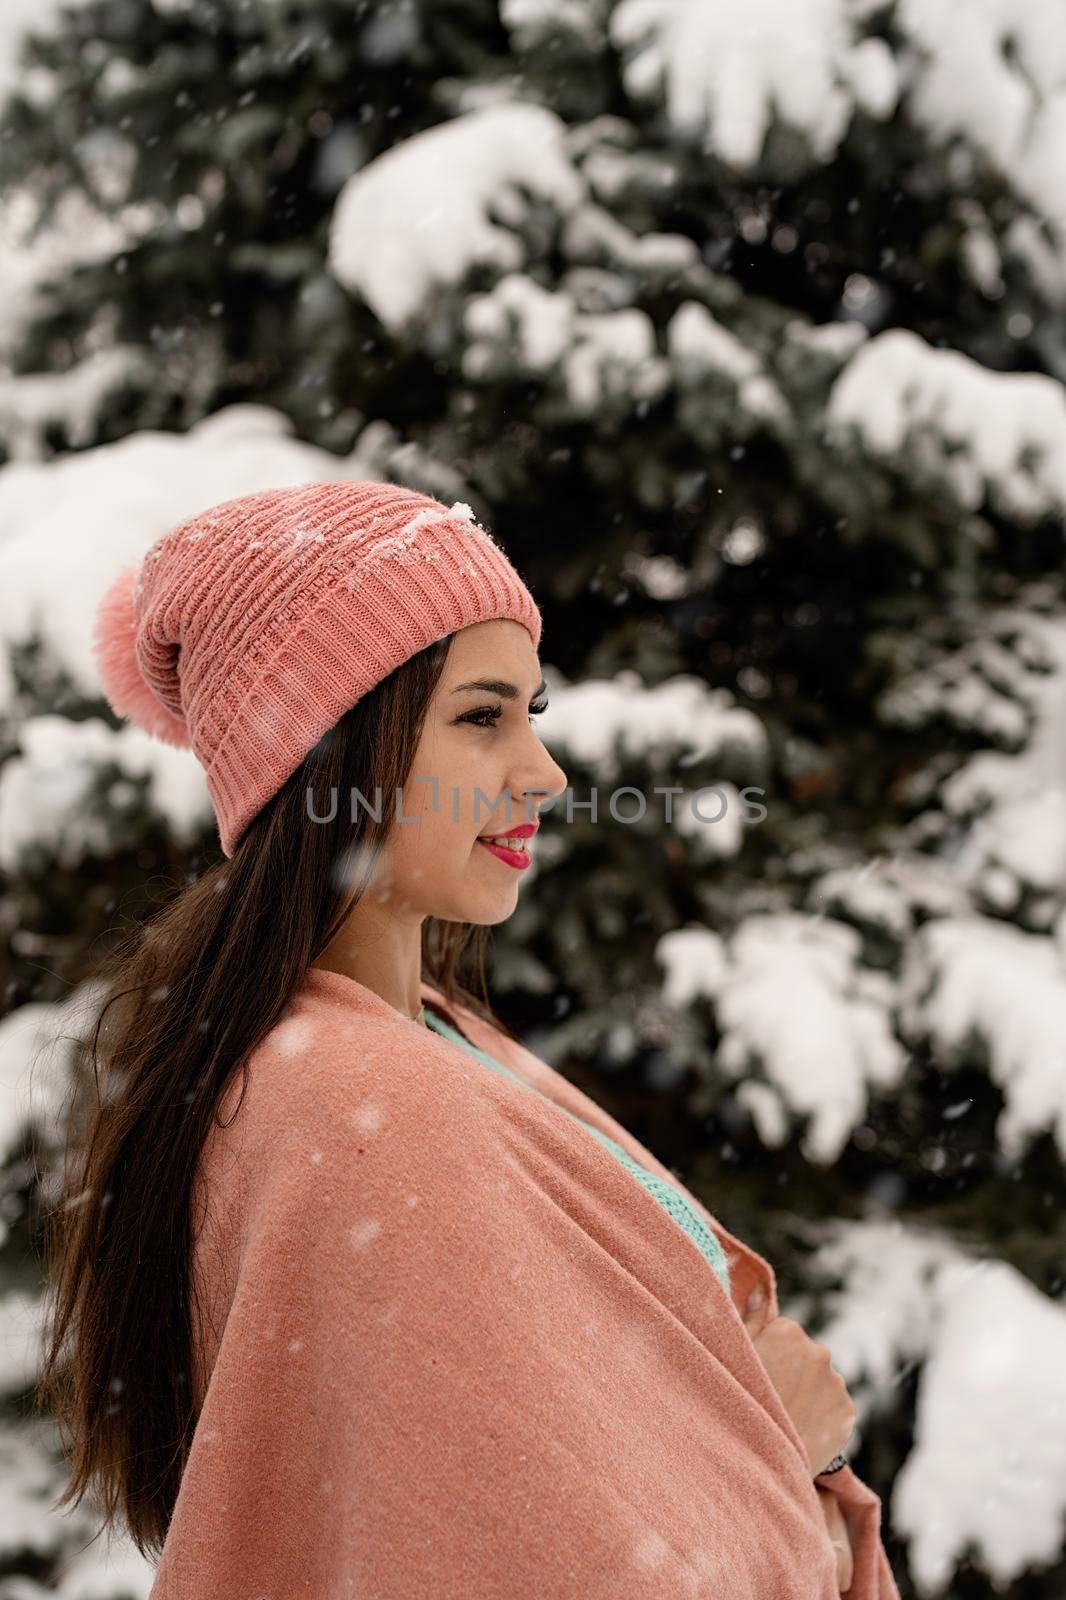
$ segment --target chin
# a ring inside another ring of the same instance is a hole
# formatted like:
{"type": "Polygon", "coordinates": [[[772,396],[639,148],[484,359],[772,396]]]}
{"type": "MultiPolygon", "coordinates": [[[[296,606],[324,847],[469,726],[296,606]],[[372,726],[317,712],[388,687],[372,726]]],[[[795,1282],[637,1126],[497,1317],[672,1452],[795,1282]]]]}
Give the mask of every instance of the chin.
{"type": "Polygon", "coordinates": [[[454,893],[439,898],[427,913],[440,920],[468,923],[474,925],[492,926],[505,920],[514,913],[518,896],[518,883],[511,887],[503,886],[494,893],[486,892],[484,885],[475,889],[457,887],[454,893]]]}
{"type": "Polygon", "coordinates": [[[453,920],[465,922],[475,925],[492,926],[504,921],[514,913],[518,894],[513,893],[505,899],[503,896],[487,904],[484,896],[472,897],[456,915],[453,920]]]}

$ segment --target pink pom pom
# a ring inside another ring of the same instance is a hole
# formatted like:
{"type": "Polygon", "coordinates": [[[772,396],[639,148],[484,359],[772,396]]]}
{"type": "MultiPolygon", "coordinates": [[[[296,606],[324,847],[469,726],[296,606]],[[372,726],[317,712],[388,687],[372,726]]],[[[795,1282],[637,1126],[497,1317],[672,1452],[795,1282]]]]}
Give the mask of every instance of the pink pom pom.
{"type": "Polygon", "coordinates": [[[135,651],[137,622],[134,605],[134,592],[138,575],[136,567],[125,569],[107,590],[99,605],[96,618],[93,648],[106,698],[115,714],[131,721],[150,734],[173,746],[188,748],[191,742],[186,724],[159,700],[141,674],[135,651]]]}

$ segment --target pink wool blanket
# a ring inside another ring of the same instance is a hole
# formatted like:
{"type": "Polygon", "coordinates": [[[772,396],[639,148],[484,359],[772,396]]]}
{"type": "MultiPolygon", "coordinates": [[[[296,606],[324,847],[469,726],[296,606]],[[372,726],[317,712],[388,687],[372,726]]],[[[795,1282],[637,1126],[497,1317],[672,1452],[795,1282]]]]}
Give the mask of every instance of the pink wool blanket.
{"type": "MultiPolygon", "coordinates": [[[[543,1093],[531,1095],[348,977],[312,967],[280,1021],[251,1056],[243,1104],[240,1073],[228,1088],[198,1168],[194,1210],[198,1422],[150,1600],[790,1600],[837,1600],[835,1560],[805,1451],[741,1320],[749,1293],[760,1284],[778,1314],[771,1266],[689,1196],[728,1252],[731,1295],[693,1241],[611,1153],[564,1110],[592,1122],[658,1175],[677,1181],[634,1137],[559,1073],[468,1011],[456,1015],[468,1038],[543,1093]]],[[[900,1600],[880,1538],[880,1500],[848,1467],[821,1481],[840,1499],[855,1554],[850,1600],[900,1600]]]]}

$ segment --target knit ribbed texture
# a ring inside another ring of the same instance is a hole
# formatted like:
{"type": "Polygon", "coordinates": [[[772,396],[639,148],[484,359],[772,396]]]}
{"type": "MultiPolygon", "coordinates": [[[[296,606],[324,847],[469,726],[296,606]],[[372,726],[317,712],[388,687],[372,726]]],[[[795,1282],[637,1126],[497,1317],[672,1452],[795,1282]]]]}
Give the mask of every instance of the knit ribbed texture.
{"type": "Polygon", "coordinates": [[[478,622],[508,618],[524,625],[538,649],[542,623],[537,604],[502,550],[463,501],[447,507],[431,497],[392,483],[337,481],[268,490],[223,502],[178,525],[152,545],[138,568],[128,568],[112,583],[98,610],[95,644],[105,694],[113,710],[167,742],[192,749],[204,767],[225,855],[231,856],[250,821],[340,717],[403,662],[446,635],[478,622]]]}
{"type": "MultiPolygon", "coordinates": [[[[730,1288],[728,1259],[714,1232],[706,1225],[678,1187],[642,1166],[615,1140],[585,1119],[574,1118],[607,1148],[688,1235],[715,1271],[727,1292],[730,1288]]],[[[515,1073],[475,1046],[461,1033],[427,1007],[425,1013],[427,1025],[462,1047],[486,1065],[524,1087],[531,1088],[515,1073]]]]}

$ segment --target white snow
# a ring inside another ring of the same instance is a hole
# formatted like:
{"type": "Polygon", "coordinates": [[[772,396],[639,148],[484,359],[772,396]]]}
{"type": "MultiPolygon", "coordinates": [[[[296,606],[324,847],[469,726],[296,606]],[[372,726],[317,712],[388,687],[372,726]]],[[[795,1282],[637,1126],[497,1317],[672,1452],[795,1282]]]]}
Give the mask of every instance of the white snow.
{"type": "MultiPolygon", "coordinates": [[[[41,1335],[44,1298],[42,1293],[13,1288],[0,1297],[0,1394],[8,1395],[28,1390],[35,1381],[40,1366],[42,1351],[41,1335]]],[[[0,1495],[0,1517],[3,1503],[0,1495]]],[[[0,1550],[4,1549],[0,1535],[0,1550]]]]}
{"type": "Polygon", "coordinates": [[[894,328],[872,338],[857,350],[833,386],[826,414],[829,435],[841,442],[855,429],[866,449],[890,461],[906,458],[908,474],[918,465],[938,475],[963,507],[976,510],[987,497],[1007,515],[1025,521],[1066,512],[1066,395],[1060,382],[1041,373],[1005,373],[989,370],[958,351],[934,348],[910,330],[894,328]]]}
{"type": "Polygon", "coordinates": [[[899,677],[877,704],[880,716],[897,727],[921,729],[940,722],[980,741],[1008,747],[980,749],[946,777],[936,772],[917,780],[935,799],[935,809],[914,820],[915,836],[927,823],[942,832],[945,813],[954,825],[945,846],[956,887],[976,907],[1014,918],[1031,931],[1050,932],[1066,906],[1066,758],[1061,732],[1066,716],[1066,618],[1046,586],[1040,584],[1009,607],[992,608],[980,616],[980,631],[969,641],[899,677]]]}
{"type": "MultiPolygon", "coordinates": [[[[715,1065],[726,1078],[765,1083],[781,1106],[811,1118],[800,1142],[805,1158],[823,1165],[835,1160],[866,1111],[868,1086],[887,1089],[901,1081],[908,1057],[892,1033],[892,987],[887,977],[860,966],[861,940],[855,930],[841,923],[787,912],[749,915],[726,944],[725,960],[714,937],[701,945],[693,929],[682,940],[671,934],[657,946],[657,958],[667,971],[662,994],[669,1003],[701,994],[712,999],[720,1038],[715,1065]],[[706,955],[707,970],[695,970],[706,955]]],[[[781,1114],[767,1093],[745,1094],[761,1138],[770,1144],[780,1143],[781,1114]]]]}
{"type": "Polygon", "coordinates": [[[753,825],[746,802],[734,784],[726,781],[720,781],[698,790],[686,791],[675,800],[672,810],[672,824],[680,836],[688,840],[696,860],[708,862],[737,855],[743,845],[746,829],[753,825]]]}
{"type": "MultiPolygon", "coordinates": [[[[988,744],[1018,749],[1026,742],[1054,658],[1047,655],[1038,633],[1038,620],[1023,613],[1001,613],[984,618],[982,633],[946,655],[896,679],[877,701],[878,714],[889,724],[906,729],[920,729],[939,717],[948,719],[954,726],[988,744]]],[[[956,783],[955,793],[960,796],[965,783],[956,783]]]]}
{"type": "Polygon", "coordinates": [[[328,253],[330,269],[345,288],[360,295],[387,327],[400,328],[428,303],[439,286],[459,284],[473,264],[492,264],[505,273],[525,266],[525,251],[518,231],[493,220],[493,211],[517,222],[523,205],[518,188],[564,212],[579,204],[585,191],[565,150],[563,122],[544,106],[517,101],[481,107],[415,135],[390,148],[348,179],[338,196],[331,221],[328,253]]]}
{"type": "Polygon", "coordinates": [[[589,0],[499,0],[500,19],[511,34],[512,44],[518,48],[536,48],[561,28],[581,38],[590,47],[602,48],[601,6],[589,4],[589,0]]]}
{"type": "Polygon", "coordinates": [[[704,387],[710,379],[725,379],[736,391],[740,407],[754,415],[770,419],[782,417],[786,412],[785,400],[765,371],[757,354],[719,322],[703,304],[687,300],[676,310],[667,327],[667,341],[671,364],[680,389],[704,387]]]}
{"type": "Polygon", "coordinates": [[[656,331],[649,315],[635,307],[599,315],[583,315],[577,323],[574,344],[565,357],[565,388],[573,408],[579,416],[594,417],[611,401],[624,403],[627,407],[660,397],[669,387],[670,375],[667,363],[657,354],[656,331]]]}
{"type": "Polygon", "coordinates": [[[92,982],[79,985],[64,1002],[27,1002],[0,1019],[0,1166],[11,1160],[20,1137],[31,1126],[49,1144],[58,1149],[63,1127],[63,1119],[72,1087],[69,1038],[88,1037],[92,1020],[92,1006],[101,1002],[100,986],[92,982]]]}
{"type": "Polygon", "coordinates": [[[889,115],[897,99],[897,70],[885,42],[857,37],[846,0],[723,0],[711,5],[702,0],[620,0],[608,23],[611,42],[622,53],[624,85],[635,99],[663,103],[674,134],[737,168],[747,168],[758,160],[771,124],[778,119],[806,138],[816,158],[828,161],[842,140],[857,102],[880,118],[889,115]]]}
{"type": "Polygon", "coordinates": [[[702,998],[713,999],[719,992],[728,970],[725,940],[712,929],[693,924],[668,932],[660,937],[655,948],[655,958],[664,971],[662,998],[667,1007],[681,1009],[702,998]]]}
{"type": "Polygon", "coordinates": [[[625,758],[638,757],[656,763],[673,761],[681,767],[730,752],[758,760],[766,754],[766,732],[753,714],[738,706],[728,690],[713,688],[694,676],[681,675],[647,688],[635,671],[626,668],[611,679],[588,679],[570,686],[553,678],[549,708],[538,718],[538,728],[546,744],[593,770],[598,778],[608,780],[618,775],[625,758]]]}
{"type": "MultiPolygon", "coordinates": [[[[159,202],[138,202],[120,206],[114,214],[105,214],[95,207],[81,189],[65,187],[46,217],[44,195],[29,181],[11,186],[0,198],[0,255],[4,263],[4,292],[0,315],[0,359],[7,357],[16,345],[23,329],[40,307],[43,286],[50,281],[58,281],[81,264],[113,259],[163,222],[166,212],[159,202]]],[[[3,47],[5,18],[0,24],[0,53],[3,47]]]]}
{"type": "Polygon", "coordinates": [[[637,233],[625,225],[616,215],[599,205],[588,203],[575,206],[566,214],[563,226],[563,247],[567,259],[577,263],[605,263],[625,271],[639,271],[643,277],[654,273],[671,278],[700,259],[699,245],[686,235],[653,232],[637,233]]]}
{"type": "MultiPolygon", "coordinates": [[[[47,1503],[63,1488],[61,1476],[45,1446],[46,1429],[6,1425],[0,1433],[0,1485],[0,1552],[33,1551],[46,1559],[64,1536],[60,1521],[47,1503]]],[[[10,1337],[19,1349],[25,1340],[24,1313],[9,1296],[0,1301],[0,1338],[6,1346],[10,1337]]],[[[9,1593],[13,1580],[5,1577],[4,1587],[9,1593]]]]}
{"type": "Polygon", "coordinates": [[[174,749],[130,724],[116,731],[98,718],[75,721],[52,714],[22,721],[16,733],[20,750],[0,767],[0,866],[13,873],[36,845],[62,868],[72,870],[88,857],[108,855],[114,846],[115,829],[110,807],[133,801],[133,779],[147,779],[145,798],[148,808],[165,821],[176,842],[190,843],[214,820],[204,772],[190,751],[174,749]],[[123,776],[97,797],[99,772],[113,764],[123,776]]]}
{"type": "Polygon", "coordinates": [[[902,849],[887,855],[879,855],[854,867],[828,870],[812,886],[808,899],[809,910],[825,910],[832,903],[833,913],[847,921],[870,922],[878,925],[888,936],[904,937],[917,919],[948,916],[970,908],[970,898],[948,860],[902,849]]]}
{"type": "MultiPolygon", "coordinates": [[[[991,721],[1018,734],[1024,726],[1025,738],[1016,751],[981,750],[970,758],[939,786],[939,800],[949,814],[967,824],[967,834],[954,863],[960,881],[1009,912],[1032,891],[1049,893],[1050,903],[1044,926],[1050,926],[1055,906],[1061,907],[1066,889],[1066,750],[1061,736],[1066,720],[1066,617],[1056,610],[1043,615],[1034,609],[1009,608],[989,616],[985,633],[1010,641],[1009,654],[992,656],[995,675],[986,672],[972,699],[984,698],[986,710],[971,719],[979,728],[991,721]],[[997,693],[1003,694],[1005,710],[988,709],[997,693]]],[[[955,664],[949,661],[926,692],[934,705],[945,675],[955,664]]],[[[988,649],[977,653],[983,670],[988,665],[988,649]]],[[[968,651],[962,665],[971,669],[976,655],[968,651]]]]}
{"type": "Polygon", "coordinates": [[[294,1059],[311,1048],[315,1033],[314,1024],[307,1019],[294,1016],[288,1016],[280,1020],[271,1031],[268,1037],[269,1046],[272,1051],[285,1057],[294,1059]]]}
{"type": "MultiPolygon", "coordinates": [[[[864,0],[619,0],[607,22],[610,40],[621,56],[625,88],[635,100],[662,108],[672,135],[744,173],[766,157],[768,135],[776,125],[788,130],[789,161],[803,145],[812,164],[833,160],[859,108],[875,120],[887,120],[900,105],[943,157],[961,199],[970,200],[981,168],[1002,179],[1037,215],[1030,221],[1017,206],[1003,236],[1008,247],[1028,260],[1046,291],[1066,296],[1066,166],[1060,156],[1066,140],[1066,37],[1059,0],[1036,0],[1020,9],[1014,0],[970,0],[963,28],[954,0],[899,0],[889,11],[894,47],[874,32],[882,7],[864,0]],[[1049,246],[1034,223],[1050,227],[1053,241],[1049,246]]],[[[515,24],[529,28],[527,7],[514,7],[515,24]]]]}
{"type": "Polygon", "coordinates": [[[787,1140],[789,1129],[789,1118],[788,1111],[777,1090],[768,1084],[751,1077],[740,1083],[736,1090],[735,1100],[749,1112],[761,1142],[766,1148],[777,1148],[787,1140]]]}
{"type": "Polygon", "coordinates": [[[471,296],[463,314],[468,340],[462,359],[463,373],[473,381],[491,381],[504,372],[513,375],[515,368],[528,376],[545,376],[568,402],[572,416],[593,417],[609,404],[631,407],[660,398],[670,386],[670,364],[659,355],[655,326],[645,312],[631,306],[597,313],[581,310],[565,288],[549,293],[524,273],[506,273],[488,294],[471,296]]]}
{"type": "Polygon", "coordinates": [[[524,272],[505,273],[488,294],[471,296],[464,310],[465,341],[462,358],[463,373],[471,380],[494,376],[496,347],[502,346],[507,360],[529,376],[553,369],[566,352],[572,338],[577,309],[569,295],[547,291],[524,272]]]}
{"type": "Polygon", "coordinates": [[[79,449],[91,440],[102,403],[110,393],[135,377],[150,378],[152,369],[145,352],[138,347],[116,345],[95,352],[66,371],[0,376],[0,434],[12,459],[44,459],[50,452],[45,448],[44,433],[48,424],[62,424],[68,448],[79,449]]]}
{"type": "Polygon", "coordinates": [[[789,320],[783,330],[785,343],[797,346],[805,358],[812,354],[840,364],[870,337],[865,324],[857,320],[845,318],[839,321],[815,324],[797,316],[789,320]]]}
{"type": "Polygon", "coordinates": [[[860,868],[836,868],[823,873],[808,893],[807,904],[812,911],[827,911],[842,921],[881,928],[892,940],[900,941],[907,937],[913,925],[912,911],[903,884],[879,870],[882,863],[873,857],[860,868]]]}
{"type": "Polygon", "coordinates": [[[900,983],[900,1020],[904,1036],[915,1042],[929,1041],[942,1068],[970,1058],[974,1042],[987,1053],[989,1075],[1002,1089],[1006,1103],[996,1126],[997,1143],[1010,1156],[1018,1156],[1037,1133],[1050,1130],[1066,1155],[1066,967],[1057,941],[985,916],[941,918],[925,924],[908,943],[900,983]]]}
{"type": "Polygon", "coordinates": [[[948,0],[897,0],[894,14],[908,42],[906,55],[910,81],[908,100],[910,113],[939,143],[961,138],[1054,226],[1060,253],[1066,251],[1066,168],[1061,157],[1066,139],[1066,32],[1059,0],[1031,0],[1021,9],[1009,0],[969,0],[964,29],[959,27],[959,9],[948,0]]]}
{"type": "Polygon", "coordinates": [[[353,1224],[349,1232],[349,1237],[352,1248],[358,1252],[364,1251],[376,1241],[381,1232],[381,1223],[379,1219],[372,1217],[364,1217],[353,1224]]]}
{"type": "Polygon", "coordinates": [[[14,91],[22,87],[27,69],[23,64],[22,53],[29,36],[46,37],[57,32],[61,26],[64,12],[76,10],[80,5],[88,4],[90,0],[4,0],[0,18],[0,112],[14,91]]]}
{"type": "MultiPolygon", "coordinates": [[[[131,1541],[112,1533],[85,1548],[75,1546],[70,1555],[62,1564],[58,1578],[48,1592],[53,1600],[114,1600],[116,1594],[136,1600],[148,1600],[156,1575],[157,1565],[141,1555],[131,1541]]],[[[157,9],[163,10],[161,0],[154,0],[157,9]]]]}
{"type": "Polygon", "coordinates": [[[1062,1522],[1066,1499],[1066,1313],[1005,1262],[991,1261],[977,1264],[954,1263],[942,1273],[938,1288],[942,1311],[933,1346],[923,1371],[916,1415],[916,1446],[897,1477],[892,1494],[893,1523],[910,1542],[915,1578],[929,1590],[945,1585],[960,1551],[972,1541],[980,1564],[995,1584],[1006,1585],[1026,1569],[1056,1560],[1061,1554],[1062,1522]]]}
{"type": "MultiPolygon", "coordinates": [[[[51,1422],[15,1423],[0,1432],[0,1480],[5,1488],[0,1498],[0,1556],[8,1560],[14,1553],[32,1549],[45,1561],[56,1558],[56,1574],[46,1584],[12,1574],[3,1581],[4,1600],[148,1600],[157,1566],[139,1554],[131,1540],[117,1531],[101,1532],[102,1518],[95,1516],[91,1496],[75,1508],[56,1511],[51,1506],[65,1486],[67,1477],[58,1458],[58,1444],[51,1422]]],[[[3,1301],[0,1301],[0,1337],[3,1341],[3,1301]]]]}
{"type": "MultiPolygon", "coordinates": [[[[481,538],[490,544],[494,543],[491,534],[475,520],[470,504],[456,501],[449,507],[424,509],[408,520],[400,529],[388,535],[379,535],[371,546],[354,551],[351,564],[342,581],[345,587],[356,588],[369,570],[376,568],[384,562],[412,565],[427,561],[438,561],[447,548],[448,530],[442,529],[442,538],[436,542],[425,536],[423,530],[438,524],[467,523],[467,534],[481,538]]],[[[321,539],[325,536],[320,532],[309,529],[301,532],[299,536],[321,539]]]]}
{"type": "Polygon", "coordinates": [[[890,1401],[902,1368],[920,1363],[915,1439],[886,1506],[892,1527],[909,1541],[909,1561],[921,1595],[943,1594],[969,1544],[975,1546],[977,1563],[1002,1590],[1028,1569],[1059,1558],[1066,1498],[1066,1312],[1004,1261],[973,1259],[943,1235],[892,1221],[838,1222],[815,1254],[815,1264],[844,1283],[828,1295],[829,1318],[816,1336],[827,1345],[856,1402],[860,1434],[865,1417],[890,1401]]]}

